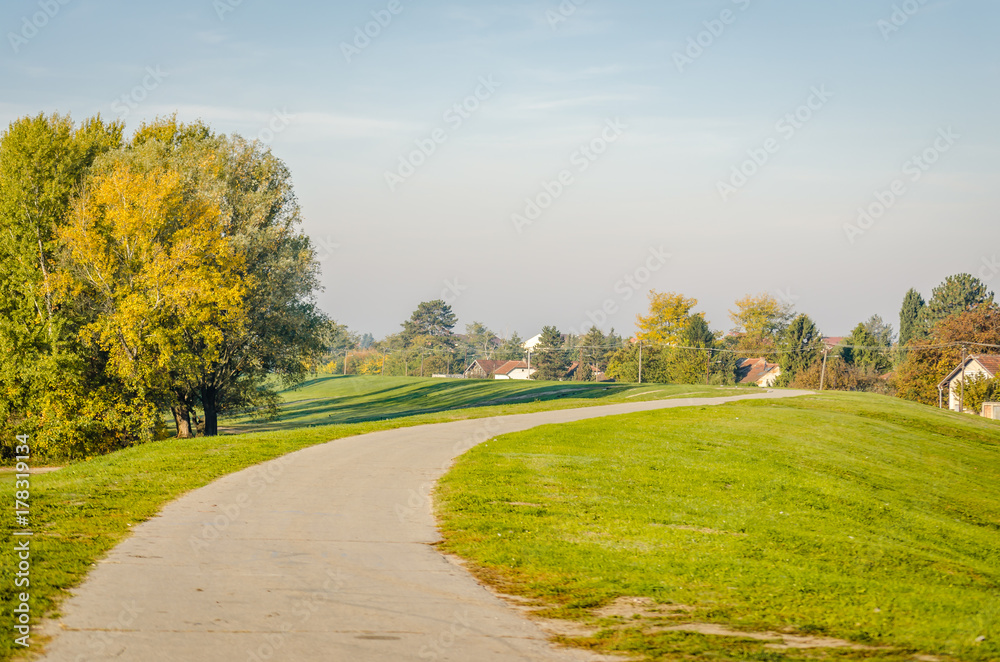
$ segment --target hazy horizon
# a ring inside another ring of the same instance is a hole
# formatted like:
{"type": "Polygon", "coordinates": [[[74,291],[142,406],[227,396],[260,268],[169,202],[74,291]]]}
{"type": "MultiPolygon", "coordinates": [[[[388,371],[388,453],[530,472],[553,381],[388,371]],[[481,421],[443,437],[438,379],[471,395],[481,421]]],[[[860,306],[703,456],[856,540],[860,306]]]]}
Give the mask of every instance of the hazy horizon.
{"type": "Polygon", "coordinates": [[[263,139],[291,169],[305,224],[323,260],[321,307],[337,321],[378,338],[397,331],[421,301],[445,298],[464,325],[478,320],[500,334],[532,337],[546,324],[574,332],[593,322],[628,336],[651,288],[694,296],[714,329],[730,330],[727,312],[742,295],[769,292],[811,315],[825,335],[840,336],[876,313],[897,327],[899,306],[911,286],[926,296],[948,275],[967,271],[1000,290],[997,240],[1000,48],[994,36],[1000,5],[982,0],[849,0],[835,4],[744,0],[609,3],[592,0],[509,4],[382,0],[340,6],[298,1],[275,6],[239,0],[183,0],[166,5],[86,0],[15,0],[0,8],[7,43],[0,58],[8,96],[0,103],[1,122],[46,111],[124,119],[130,132],[144,121],[175,112],[183,120],[203,119],[218,131],[263,139]]]}

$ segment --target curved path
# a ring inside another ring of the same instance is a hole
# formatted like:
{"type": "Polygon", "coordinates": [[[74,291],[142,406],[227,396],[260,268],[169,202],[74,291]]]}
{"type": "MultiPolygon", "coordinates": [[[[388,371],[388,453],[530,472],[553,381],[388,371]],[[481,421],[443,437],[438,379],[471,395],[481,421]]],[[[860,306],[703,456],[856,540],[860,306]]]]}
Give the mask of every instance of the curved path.
{"type": "Polygon", "coordinates": [[[159,515],[139,526],[98,565],[62,607],[60,619],[46,623],[42,630],[53,636],[43,659],[53,662],[118,660],[140,662],[173,661],[265,662],[270,661],[396,662],[402,660],[451,660],[469,662],[524,660],[597,660],[592,653],[554,648],[540,630],[430,546],[439,539],[431,511],[429,492],[456,456],[490,437],[543,425],[663,408],[725,403],[744,399],[793,397],[806,392],[787,391],[721,398],[667,400],[508,416],[406,428],[347,438],[309,448],[223,478],[167,505],[159,515]]]}

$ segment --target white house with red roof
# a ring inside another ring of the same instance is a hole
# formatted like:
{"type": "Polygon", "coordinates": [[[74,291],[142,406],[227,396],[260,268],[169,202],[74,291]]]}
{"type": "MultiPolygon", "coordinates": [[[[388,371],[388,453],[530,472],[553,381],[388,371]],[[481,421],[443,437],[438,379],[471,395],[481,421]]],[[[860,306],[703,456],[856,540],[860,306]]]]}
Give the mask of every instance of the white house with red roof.
{"type": "Polygon", "coordinates": [[[782,373],[779,365],[769,362],[764,358],[748,358],[737,361],[737,379],[740,384],[755,384],[761,387],[773,387],[775,383],[782,373]]]}
{"type": "Polygon", "coordinates": [[[494,379],[527,380],[537,371],[533,368],[529,368],[527,363],[523,361],[509,361],[494,371],[494,379]]]}
{"type": "Polygon", "coordinates": [[[992,379],[1000,375],[1000,355],[974,355],[966,358],[964,362],[957,367],[939,383],[938,388],[942,395],[947,391],[948,395],[948,408],[956,412],[964,408],[963,397],[964,382],[979,376],[984,376],[988,379],[992,379]]]}

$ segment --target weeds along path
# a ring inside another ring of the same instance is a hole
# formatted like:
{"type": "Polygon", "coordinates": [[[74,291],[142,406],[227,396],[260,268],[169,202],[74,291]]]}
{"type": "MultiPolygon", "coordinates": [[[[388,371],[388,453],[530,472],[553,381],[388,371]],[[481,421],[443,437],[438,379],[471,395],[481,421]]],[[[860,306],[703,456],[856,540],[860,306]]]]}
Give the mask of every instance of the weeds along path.
{"type": "Polygon", "coordinates": [[[494,436],[545,425],[663,408],[712,405],[750,399],[796,397],[807,391],[774,391],[724,398],[693,398],[612,405],[437,424],[368,434],[311,447],[228,476],[172,502],[102,560],[61,609],[62,616],[42,628],[52,638],[43,659],[51,662],[211,660],[221,662],[262,662],[270,660],[388,662],[411,660],[509,661],[516,660],[603,660],[589,652],[554,648],[543,633],[436,551],[431,544],[439,540],[428,495],[456,456],[494,436]]]}

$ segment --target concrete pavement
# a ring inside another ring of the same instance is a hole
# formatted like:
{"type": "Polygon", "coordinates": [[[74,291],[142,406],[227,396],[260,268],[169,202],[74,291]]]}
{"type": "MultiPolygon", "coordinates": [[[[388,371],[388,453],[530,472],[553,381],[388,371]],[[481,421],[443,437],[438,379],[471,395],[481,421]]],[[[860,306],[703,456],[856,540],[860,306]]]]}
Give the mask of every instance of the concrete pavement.
{"type": "Polygon", "coordinates": [[[42,630],[54,637],[42,659],[51,662],[125,661],[312,662],[395,662],[400,660],[509,661],[571,661],[604,659],[590,653],[553,647],[543,632],[430,546],[439,539],[432,515],[429,493],[455,457],[493,436],[549,424],[672,407],[715,404],[747,399],[794,397],[806,392],[785,391],[709,399],[681,399],[614,405],[412,427],[342,439],[306,449],[222,478],[167,505],[158,516],[140,525],[97,566],[63,606],[59,620],[47,622],[42,630]]]}

